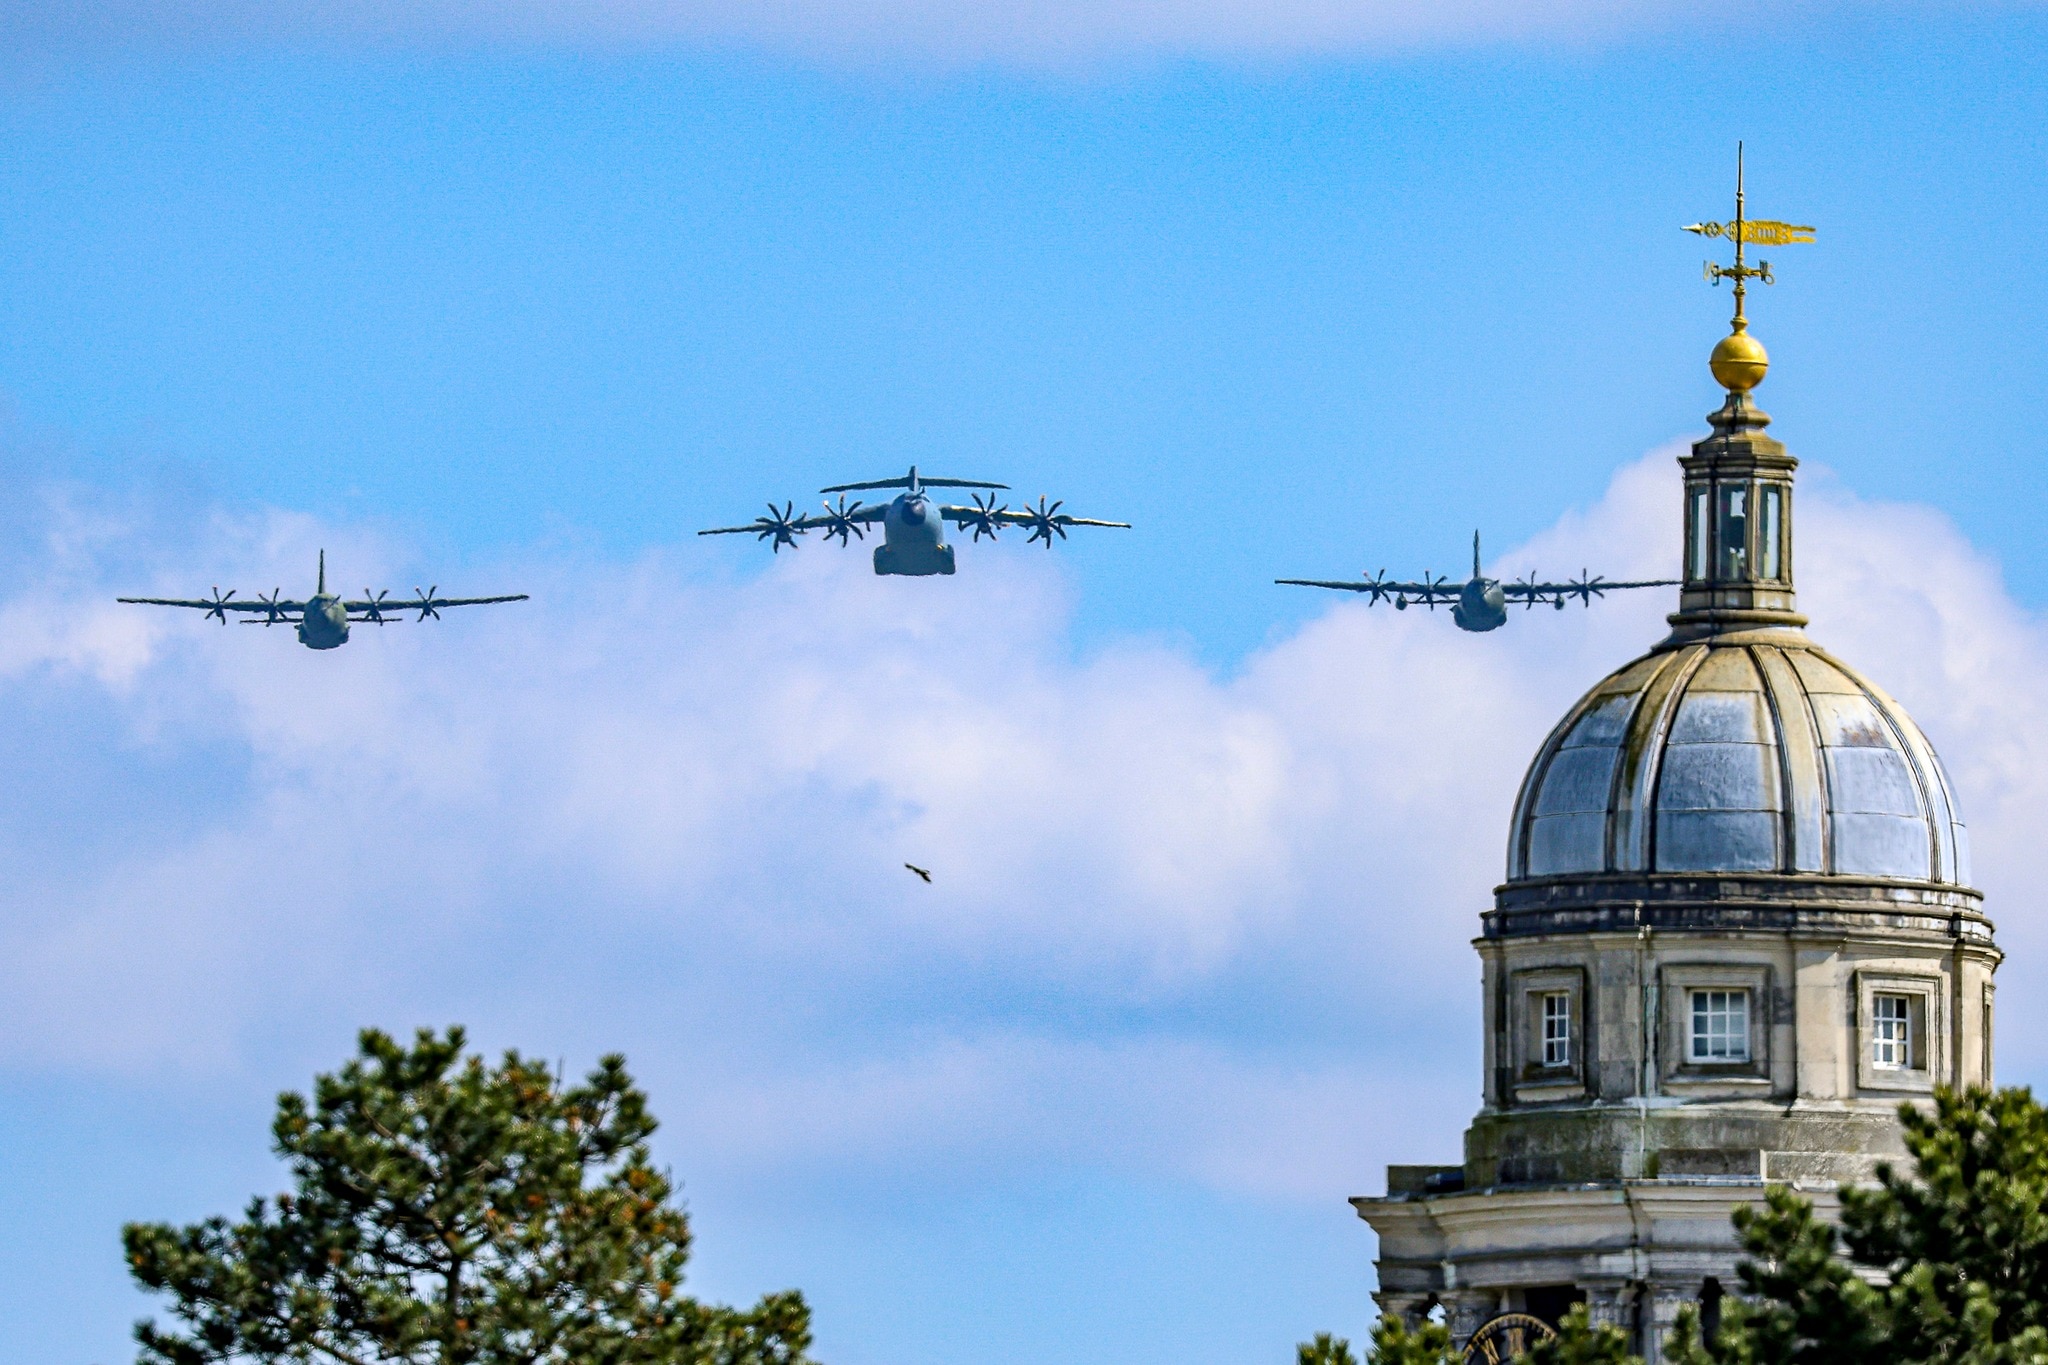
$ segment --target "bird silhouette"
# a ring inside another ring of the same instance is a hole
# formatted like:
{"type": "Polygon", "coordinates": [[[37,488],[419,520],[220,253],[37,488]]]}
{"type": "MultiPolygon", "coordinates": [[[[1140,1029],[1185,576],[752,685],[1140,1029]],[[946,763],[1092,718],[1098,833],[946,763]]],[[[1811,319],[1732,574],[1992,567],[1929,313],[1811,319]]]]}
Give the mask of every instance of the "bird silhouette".
{"type": "Polygon", "coordinates": [[[932,874],[927,870],[906,862],[904,866],[915,874],[928,884],[932,882],[932,874]]]}

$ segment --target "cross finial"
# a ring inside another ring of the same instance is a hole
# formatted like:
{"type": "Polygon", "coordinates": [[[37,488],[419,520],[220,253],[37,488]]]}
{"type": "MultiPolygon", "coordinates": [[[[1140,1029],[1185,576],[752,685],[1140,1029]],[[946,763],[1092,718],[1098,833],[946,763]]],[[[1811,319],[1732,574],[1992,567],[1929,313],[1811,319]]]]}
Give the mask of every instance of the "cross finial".
{"type": "Polygon", "coordinates": [[[1757,279],[1766,284],[1775,283],[1769,262],[1761,259],[1754,267],[1746,264],[1745,249],[1748,244],[1777,245],[1813,242],[1816,229],[1812,226],[1765,219],[1751,219],[1746,216],[1743,155],[1743,144],[1738,141],[1738,165],[1735,218],[1727,223],[1706,222],[1687,225],[1686,230],[1707,237],[1726,237],[1735,247],[1734,265],[1725,267],[1710,261],[1704,265],[1704,278],[1717,285],[1722,278],[1733,279],[1735,306],[1732,328],[1738,335],[1748,328],[1744,308],[1747,280],[1757,279]]]}
{"type": "Polygon", "coordinates": [[[1746,392],[1762,380],[1769,361],[1762,347],[1755,339],[1746,335],[1748,323],[1744,310],[1747,280],[1755,279],[1767,284],[1775,283],[1769,262],[1761,259],[1753,267],[1745,261],[1748,244],[1775,245],[1813,242],[1814,226],[1747,217],[1742,145],[1739,141],[1735,217],[1726,223],[1711,222],[1688,224],[1685,230],[1710,238],[1723,236],[1735,245],[1734,265],[1725,267],[1709,260],[1704,267],[1705,278],[1716,285],[1724,278],[1732,279],[1735,309],[1731,324],[1731,334],[1716,346],[1710,365],[1716,378],[1732,392],[1746,392]]]}

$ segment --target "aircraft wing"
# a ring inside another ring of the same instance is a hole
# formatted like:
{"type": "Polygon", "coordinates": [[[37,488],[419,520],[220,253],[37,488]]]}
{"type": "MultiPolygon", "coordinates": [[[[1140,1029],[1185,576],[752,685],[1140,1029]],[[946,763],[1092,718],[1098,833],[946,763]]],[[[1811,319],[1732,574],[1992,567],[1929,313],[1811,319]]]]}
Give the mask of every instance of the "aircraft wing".
{"type": "MultiPolygon", "coordinates": [[[[750,525],[699,530],[698,535],[750,533],[763,536],[773,533],[773,526],[764,518],[750,525]]],[[[825,524],[825,518],[804,514],[780,523],[792,532],[803,532],[825,524]]],[[[857,520],[873,519],[858,512],[851,515],[857,520]]],[[[875,515],[880,515],[880,509],[875,509],[875,515]]]]}
{"type": "MultiPolygon", "coordinates": [[[[1068,526],[1078,525],[1129,529],[1132,524],[1115,521],[1078,517],[1062,513],[1050,514],[1049,520],[1057,525],[1068,526]]],[[[1040,519],[1039,514],[1003,509],[985,515],[998,524],[1019,526],[1036,524],[1040,519]]],[[[941,514],[949,521],[959,524],[972,524],[980,522],[985,514],[979,508],[948,506],[941,507],[941,514]]]]}
{"type": "Polygon", "coordinates": [[[987,525],[1028,526],[1047,521],[1056,526],[1091,526],[1130,529],[1131,523],[1079,517],[1061,513],[1041,514],[1037,512],[1002,509],[987,511],[979,508],[944,505],[939,509],[946,520],[961,525],[987,525]]]}
{"type": "Polygon", "coordinates": [[[116,602],[134,604],[157,605],[198,609],[222,616],[225,621],[225,611],[243,612],[277,616],[287,613],[303,613],[306,603],[298,601],[262,599],[236,601],[228,598],[212,599],[166,599],[139,597],[119,597],[116,602]]]}
{"type": "Polygon", "coordinates": [[[373,599],[346,600],[342,603],[350,621],[383,624],[404,620],[403,612],[418,612],[416,620],[422,622],[431,617],[437,617],[443,608],[500,603],[527,600],[527,594],[502,595],[468,598],[447,598],[416,590],[415,598],[394,600],[384,593],[373,599]]]}
{"type": "Polygon", "coordinates": [[[1424,604],[1456,601],[1464,584],[1440,580],[1435,582],[1389,581],[1381,579],[1333,580],[1276,579],[1277,584],[1308,586],[1370,594],[1372,603],[1384,597],[1404,601],[1412,600],[1424,604]]]}
{"type": "Polygon", "coordinates": [[[1589,605],[1592,598],[1608,591],[1679,585],[1680,580],[1609,581],[1595,577],[1567,582],[1502,581],[1499,586],[1505,600],[1512,602],[1563,602],[1576,596],[1589,605]]]}
{"type": "Polygon", "coordinates": [[[436,609],[461,606],[490,604],[528,600],[528,594],[517,594],[470,598],[420,597],[402,600],[347,600],[342,604],[350,613],[364,613],[372,616],[430,607],[436,609]]]}

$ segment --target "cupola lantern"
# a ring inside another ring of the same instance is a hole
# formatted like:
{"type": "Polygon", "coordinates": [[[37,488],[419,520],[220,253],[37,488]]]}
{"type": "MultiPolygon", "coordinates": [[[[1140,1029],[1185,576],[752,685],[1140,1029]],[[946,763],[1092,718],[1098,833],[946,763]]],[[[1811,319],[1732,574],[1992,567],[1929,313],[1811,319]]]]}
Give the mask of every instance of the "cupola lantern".
{"type": "Polygon", "coordinates": [[[1715,345],[1708,365],[1727,393],[1722,407],[1708,417],[1713,432],[1680,461],[1686,478],[1684,576],[1679,612],[1669,618],[1680,636],[1688,638],[1732,628],[1805,625],[1807,619],[1797,613],[1793,584],[1791,542],[1792,481],[1797,462],[1766,430],[1771,420],[1749,396],[1766,375],[1769,362],[1764,346],[1749,333],[1744,308],[1748,280],[1774,283],[1769,261],[1747,264],[1747,245],[1811,242],[1813,227],[1747,217],[1740,145],[1734,219],[1724,223],[1695,223],[1686,229],[1707,237],[1724,237],[1735,245],[1733,265],[1705,264],[1709,281],[1732,280],[1735,306],[1730,333],[1715,345]]]}

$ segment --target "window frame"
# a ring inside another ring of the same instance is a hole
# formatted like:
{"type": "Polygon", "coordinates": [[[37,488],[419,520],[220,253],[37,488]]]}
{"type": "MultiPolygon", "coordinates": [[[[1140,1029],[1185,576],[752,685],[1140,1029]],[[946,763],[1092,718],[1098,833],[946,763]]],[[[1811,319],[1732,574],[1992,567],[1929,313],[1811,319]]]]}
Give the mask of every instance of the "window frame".
{"type": "Polygon", "coordinates": [[[1595,1047],[1588,992],[1588,975],[1585,967],[1566,963],[1512,969],[1507,980],[1510,1042],[1513,1051],[1510,1073],[1514,1103],[1542,1103],[1582,1098],[1587,1092],[1588,1063],[1595,1047]],[[1568,1061],[1560,1065],[1545,1062],[1545,1000],[1559,996],[1566,997],[1570,1032],[1568,1061]]]}
{"type": "Polygon", "coordinates": [[[1755,565],[1760,578],[1773,583],[1786,581],[1785,546],[1786,509],[1789,502],[1789,485],[1773,482],[1763,482],[1758,485],[1755,501],[1757,517],[1755,565]]]}
{"type": "Polygon", "coordinates": [[[1751,525],[1754,520],[1754,486],[1746,481],[1729,481],[1716,484],[1714,504],[1715,534],[1714,581],[1721,583],[1741,583],[1753,577],[1750,544],[1751,525]]]}
{"type": "Polygon", "coordinates": [[[1711,483],[1697,483],[1688,487],[1688,518],[1689,544],[1687,548],[1686,577],[1691,582],[1705,583],[1713,581],[1715,558],[1713,543],[1713,493],[1711,483]]]}
{"type": "Polygon", "coordinates": [[[1700,1067],[1737,1067],[1749,1065],[1752,1059],[1755,1009],[1751,990],[1745,986],[1708,985],[1686,987],[1686,1016],[1688,1023],[1685,1045],[1687,1064],[1700,1067]],[[1730,1050],[1716,1053],[1701,1046],[1717,1038],[1730,1050]],[[1718,1032],[1710,1026],[1718,1019],[1725,1024],[1718,1032]],[[1740,1052],[1733,1050],[1738,1032],[1740,1052]],[[1701,1030],[1703,1021],[1710,1025],[1706,1031],[1701,1030]],[[1727,1027],[1739,1020],[1740,1028],[1727,1027]]]}
{"type": "Polygon", "coordinates": [[[1894,970],[1859,970],[1855,977],[1855,1036],[1857,1088],[1885,1092],[1931,1093],[1938,1078],[1948,1074],[1948,1032],[1947,993],[1939,976],[1910,974],[1894,970]],[[1877,1060],[1878,1024],[1875,1005],[1879,998],[1905,998],[1908,1007],[1907,1026],[1910,1037],[1906,1066],[1881,1065],[1877,1060]]]}
{"type": "Polygon", "coordinates": [[[1905,993],[1889,991],[1874,991],[1872,995],[1872,1027],[1867,1041],[1870,1047],[1872,1068],[1879,1071],[1907,1071],[1915,1069],[1916,1048],[1925,1049],[1924,1022],[1917,1031],[1914,1026],[1914,997],[1905,993]]]}
{"type": "Polygon", "coordinates": [[[1744,1095],[1773,1089],[1774,1034],[1788,1016],[1789,1002],[1779,1000],[1775,971],[1768,962],[1721,961],[1664,963],[1657,970],[1657,987],[1661,1002],[1658,1013],[1659,1030],[1655,1045],[1659,1083],[1678,1092],[1702,1091],[1744,1095]],[[1748,1058],[1716,1058],[1695,1060],[1692,1055],[1692,994],[1696,991],[1734,991],[1748,994],[1748,1058]]]}
{"type": "Polygon", "coordinates": [[[1536,996],[1540,1006],[1538,1017],[1540,1053],[1538,1064],[1546,1071],[1562,1071],[1572,1067],[1576,1054],[1575,1041],[1573,993],[1565,990],[1543,991],[1536,996]]]}

